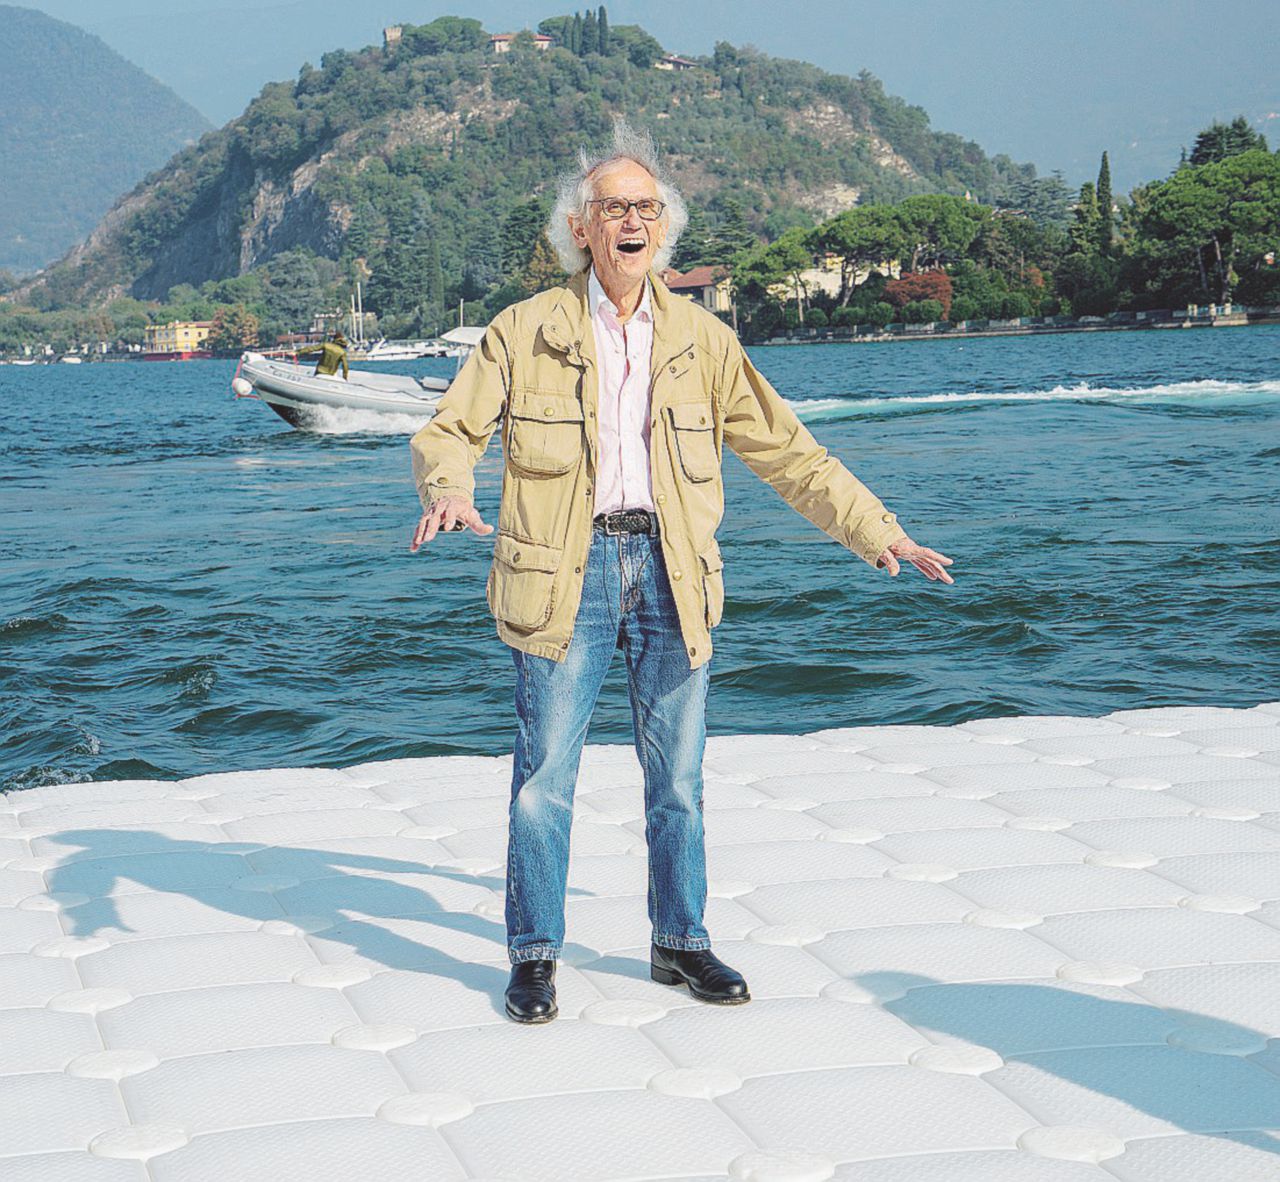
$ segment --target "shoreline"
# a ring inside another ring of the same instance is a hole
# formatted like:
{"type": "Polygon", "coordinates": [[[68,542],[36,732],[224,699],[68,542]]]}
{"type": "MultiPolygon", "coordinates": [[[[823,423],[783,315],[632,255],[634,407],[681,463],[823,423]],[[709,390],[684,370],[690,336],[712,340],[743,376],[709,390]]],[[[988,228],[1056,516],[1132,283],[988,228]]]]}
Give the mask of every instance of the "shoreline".
{"type": "Polygon", "coordinates": [[[802,337],[775,337],[742,342],[749,347],[806,345],[811,344],[858,344],[921,340],[973,339],[989,337],[1030,337],[1082,333],[1179,330],[1209,328],[1241,328],[1280,324],[1280,312],[1261,316],[1236,313],[1226,316],[1093,324],[1032,325],[977,329],[957,328],[935,329],[931,326],[910,326],[906,331],[861,334],[837,329],[815,330],[815,335],[802,337]]]}

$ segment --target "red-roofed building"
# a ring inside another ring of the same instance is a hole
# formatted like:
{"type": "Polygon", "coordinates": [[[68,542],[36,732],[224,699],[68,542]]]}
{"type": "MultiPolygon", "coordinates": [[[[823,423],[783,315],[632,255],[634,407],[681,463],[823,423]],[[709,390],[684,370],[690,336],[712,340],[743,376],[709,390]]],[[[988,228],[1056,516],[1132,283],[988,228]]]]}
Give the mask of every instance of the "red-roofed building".
{"type": "Polygon", "coordinates": [[[662,280],[673,293],[688,297],[713,312],[730,312],[732,304],[730,272],[725,267],[705,265],[694,268],[684,275],[671,268],[661,273],[662,280]]]}

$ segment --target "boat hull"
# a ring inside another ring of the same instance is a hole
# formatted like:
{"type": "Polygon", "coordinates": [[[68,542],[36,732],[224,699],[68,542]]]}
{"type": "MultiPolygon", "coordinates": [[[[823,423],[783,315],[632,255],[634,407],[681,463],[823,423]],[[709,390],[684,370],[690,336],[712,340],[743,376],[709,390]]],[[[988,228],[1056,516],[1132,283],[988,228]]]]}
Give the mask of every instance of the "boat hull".
{"type": "Polygon", "coordinates": [[[328,413],[336,411],[360,411],[430,418],[441,395],[449,384],[442,379],[415,379],[409,376],[352,370],[348,377],[315,374],[310,368],[277,361],[253,354],[245,354],[237,375],[245,380],[261,400],[290,425],[303,429],[322,424],[328,413]]]}

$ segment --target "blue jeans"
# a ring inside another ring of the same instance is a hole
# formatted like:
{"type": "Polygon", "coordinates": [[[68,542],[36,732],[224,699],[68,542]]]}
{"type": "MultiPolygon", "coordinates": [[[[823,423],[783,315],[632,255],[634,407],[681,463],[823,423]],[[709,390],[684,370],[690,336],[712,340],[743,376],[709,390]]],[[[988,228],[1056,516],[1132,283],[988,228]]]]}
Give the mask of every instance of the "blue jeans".
{"type": "Polygon", "coordinates": [[[510,961],[558,958],[563,944],[570,835],[575,785],[590,718],[615,649],[622,647],[626,658],[636,749],[642,766],[649,865],[648,910],[653,942],[675,949],[709,949],[710,942],[703,920],[707,892],[702,803],[702,771],[709,662],[691,671],[658,537],[644,533],[608,535],[594,528],[572,640],[563,663],[512,649],[516,670],[516,736],[509,827],[505,914],[510,961]]]}

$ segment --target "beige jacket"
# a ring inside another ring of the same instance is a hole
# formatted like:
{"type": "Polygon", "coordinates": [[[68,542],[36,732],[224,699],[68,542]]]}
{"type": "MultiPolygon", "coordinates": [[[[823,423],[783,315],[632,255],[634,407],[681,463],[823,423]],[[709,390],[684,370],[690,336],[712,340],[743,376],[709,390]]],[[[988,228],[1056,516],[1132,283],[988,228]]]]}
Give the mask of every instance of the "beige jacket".
{"type": "MultiPolygon", "coordinates": [[[[584,270],[563,286],[542,293],[500,312],[442,399],[434,416],[411,440],[414,477],[424,507],[443,495],[474,497],[473,468],[500,426],[505,474],[486,598],[503,642],[532,654],[562,661],[573,634],[590,542],[597,454],[597,373],[584,270]]],[[[802,515],[871,565],[889,544],[905,536],[893,513],[815,439],[790,407],[750,363],[733,332],[705,309],[672,293],[652,274],[654,334],[651,374],[651,477],[663,553],[691,666],[698,667],[712,655],[710,630],[720,621],[724,600],[722,561],[715,535],[724,507],[721,462],[725,444],[802,515]]]]}

